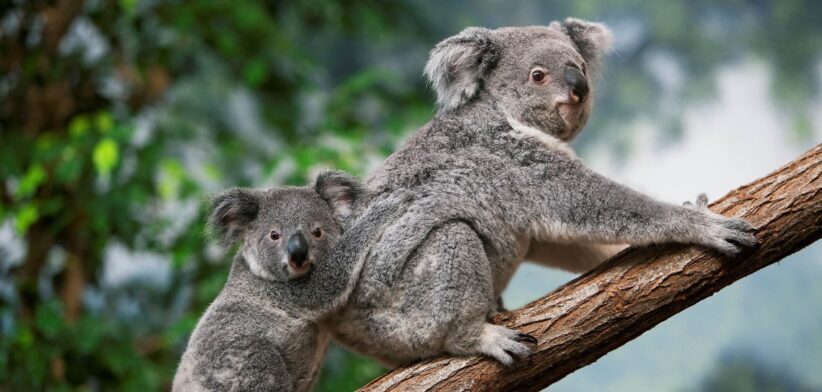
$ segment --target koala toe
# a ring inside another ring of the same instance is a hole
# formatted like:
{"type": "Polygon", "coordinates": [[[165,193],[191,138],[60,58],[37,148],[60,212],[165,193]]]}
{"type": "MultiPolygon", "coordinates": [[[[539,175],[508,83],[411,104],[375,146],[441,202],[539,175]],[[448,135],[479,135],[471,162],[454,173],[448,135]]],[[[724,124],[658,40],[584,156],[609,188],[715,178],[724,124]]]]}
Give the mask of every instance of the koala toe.
{"type": "Polygon", "coordinates": [[[515,358],[523,358],[529,356],[534,350],[536,346],[536,339],[529,335],[520,333],[511,329],[489,323],[484,325],[480,343],[479,351],[483,354],[495,359],[504,365],[509,366],[513,365],[515,358]]]}
{"type": "Polygon", "coordinates": [[[695,204],[690,201],[685,201],[682,205],[689,208],[700,210],[707,209],[708,201],[707,195],[704,193],[700,193],[697,197],[695,204]]]}
{"type": "Polygon", "coordinates": [[[741,251],[740,247],[728,241],[724,240],[720,240],[715,243],[713,247],[715,249],[721,253],[729,256],[733,256],[737,254],[741,251]]]}
{"type": "Polygon", "coordinates": [[[697,200],[696,205],[699,207],[706,207],[707,209],[708,202],[708,198],[706,194],[705,193],[701,193],[697,196],[697,200]]]}
{"type": "Polygon", "coordinates": [[[736,218],[729,218],[724,222],[724,226],[732,230],[741,232],[750,233],[755,231],[755,228],[751,224],[744,220],[736,218]]]}
{"type": "Polygon", "coordinates": [[[501,349],[497,349],[494,353],[490,353],[486,354],[502,364],[507,367],[513,366],[515,361],[513,355],[501,349]]]}
{"type": "Polygon", "coordinates": [[[758,238],[752,233],[750,232],[736,231],[731,239],[732,241],[741,245],[745,247],[755,247],[758,243],[758,238]]]}
{"type": "Polygon", "coordinates": [[[725,237],[726,240],[740,245],[744,247],[751,247],[757,244],[758,240],[754,234],[755,228],[749,223],[741,219],[735,218],[725,218],[722,223],[726,230],[725,237]]]}

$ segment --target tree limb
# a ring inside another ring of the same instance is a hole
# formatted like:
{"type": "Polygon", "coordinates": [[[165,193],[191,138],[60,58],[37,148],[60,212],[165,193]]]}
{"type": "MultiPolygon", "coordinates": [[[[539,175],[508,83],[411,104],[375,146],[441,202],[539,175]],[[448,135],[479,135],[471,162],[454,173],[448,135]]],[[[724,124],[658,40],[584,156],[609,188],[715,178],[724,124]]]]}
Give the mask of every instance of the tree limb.
{"type": "Polygon", "coordinates": [[[822,237],[822,143],[794,161],[765,177],[735,190],[710,206],[713,211],[729,216],[743,217],[755,226],[760,245],[733,260],[724,258],[713,252],[682,245],[668,245],[628,249],[593,270],[518,310],[496,316],[493,321],[530,334],[539,339],[538,351],[513,368],[506,368],[487,358],[471,357],[440,358],[393,370],[368,384],[363,391],[540,390],[631,340],[673,315],[702,300],[730,284],[795,252],[822,237]]]}

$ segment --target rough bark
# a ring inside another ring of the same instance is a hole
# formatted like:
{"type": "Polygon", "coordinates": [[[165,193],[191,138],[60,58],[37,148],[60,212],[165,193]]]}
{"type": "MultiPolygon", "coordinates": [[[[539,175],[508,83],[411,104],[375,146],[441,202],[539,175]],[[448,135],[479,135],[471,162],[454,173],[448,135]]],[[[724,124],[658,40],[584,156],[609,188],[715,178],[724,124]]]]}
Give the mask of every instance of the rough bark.
{"type": "Polygon", "coordinates": [[[711,209],[724,215],[742,217],[755,225],[760,245],[732,260],[699,248],[680,245],[670,245],[628,249],[592,271],[570,282],[544,297],[516,311],[498,315],[494,321],[538,337],[539,343],[536,353],[513,368],[506,368],[488,359],[475,357],[433,359],[389,372],[364,387],[364,391],[540,390],[631,340],[673,315],[702,300],[732,283],[793,253],[822,237],[822,143],[794,161],[765,177],[735,190],[711,205],[711,209]]]}

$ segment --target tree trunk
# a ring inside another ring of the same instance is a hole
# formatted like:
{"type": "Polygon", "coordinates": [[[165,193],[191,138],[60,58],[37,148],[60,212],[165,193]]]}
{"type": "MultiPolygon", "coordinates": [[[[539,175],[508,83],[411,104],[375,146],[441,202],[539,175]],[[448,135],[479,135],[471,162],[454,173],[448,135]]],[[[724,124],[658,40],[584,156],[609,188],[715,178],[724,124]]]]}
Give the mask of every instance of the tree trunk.
{"type": "Polygon", "coordinates": [[[539,340],[537,352],[514,367],[506,368],[487,358],[469,357],[440,358],[393,370],[363,387],[364,391],[540,390],[631,340],[673,315],[702,300],[728,285],[795,252],[812,243],[822,235],[822,143],[792,162],[766,177],[739,188],[711,205],[712,210],[724,215],[744,218],[756,227],[760,245],[734,259],[725,258],[711,251],[682,245],[668,245],[628,249],[591,271],[519,310],[498,315],[493,321],[531,334],[539,340]]]}

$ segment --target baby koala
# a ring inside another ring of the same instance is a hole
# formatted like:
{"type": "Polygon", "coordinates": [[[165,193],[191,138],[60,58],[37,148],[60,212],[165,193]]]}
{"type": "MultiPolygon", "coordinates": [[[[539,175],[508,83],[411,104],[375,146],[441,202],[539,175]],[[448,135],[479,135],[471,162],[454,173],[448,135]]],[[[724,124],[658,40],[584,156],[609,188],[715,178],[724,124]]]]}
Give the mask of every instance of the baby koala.
{"type": "Polygon", "coordinates": [[[173,382],[173,391],[301,391],[310,390],[322,363],[329,336],[318,328],[316,321],[341,302],[335,300],[358,272],[344,265],[329,265],[328,257],[342,234],[342,225],[360,191],[360,183],[354,178],[341,172],[328,172],[318,176],[313,186],[264,189],[235,188],[216,195],[211,201],[210,227],[225,245],[241,243],[225,286],[199,321],[189,340],[173,382]]]}

